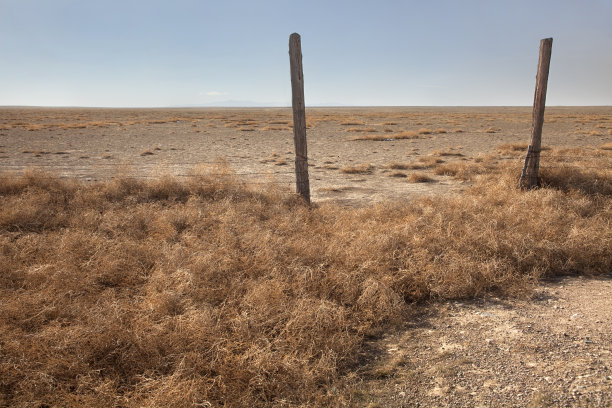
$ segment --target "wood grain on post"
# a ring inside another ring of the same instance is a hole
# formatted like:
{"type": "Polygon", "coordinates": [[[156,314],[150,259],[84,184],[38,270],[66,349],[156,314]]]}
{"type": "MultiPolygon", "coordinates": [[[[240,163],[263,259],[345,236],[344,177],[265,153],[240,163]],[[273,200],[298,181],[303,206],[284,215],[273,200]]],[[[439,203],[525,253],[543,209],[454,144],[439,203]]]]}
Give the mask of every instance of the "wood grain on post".
{"type": "Polygon", "coordinates": [[[308,170],[305,109],[303,71],[302,64],[301,39],[299,34],[295,33],[290,35],[289,44],[290,66],[291,75],[292,93],[293,120],[294,124],[293,128],[296,159],[295,158],[296,187],[297,193],[304,197],[309,204],[310,202],[310,194],[308,170]]]}
{"type": "Polygon", "coordinates": [[[539,186],[539,165],[541,146],[541,141],[544,118],[546,96],[553,38],[541,39],[540,45],[540,49],[533,110],[533,117],[531,141],[529,146],[519,184],[521,188],[531,189],[539,186]]]}

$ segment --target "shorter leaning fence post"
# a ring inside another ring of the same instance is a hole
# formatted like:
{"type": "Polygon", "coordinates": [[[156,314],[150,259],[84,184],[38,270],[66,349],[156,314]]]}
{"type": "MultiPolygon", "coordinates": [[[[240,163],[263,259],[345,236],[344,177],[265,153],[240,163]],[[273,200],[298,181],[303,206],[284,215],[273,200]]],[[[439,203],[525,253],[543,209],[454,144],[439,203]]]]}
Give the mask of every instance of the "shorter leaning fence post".
{"type": "Polygon", "coordinates": [[[294,33],[290,35],[289,44],[290,66],[291,73],[294,140],[296,158],[295,161],[296,185],[297,192],[310,204],[310,193],[308,169],[305,108],[303,75],[301,45],[301,39],[299,34],[294,33]]]}
{"type": "Polygon", "coordinates": [[[531,141],[528,149],[519,183],[519,188],[531,189],[539,186],[539,165],[541,146],[541,140],[544,116],[547,86],[551,56],[552,42],[553,38],[541,39],[540,45],[540,49],[533,110],[533,117],[531,141]]]}

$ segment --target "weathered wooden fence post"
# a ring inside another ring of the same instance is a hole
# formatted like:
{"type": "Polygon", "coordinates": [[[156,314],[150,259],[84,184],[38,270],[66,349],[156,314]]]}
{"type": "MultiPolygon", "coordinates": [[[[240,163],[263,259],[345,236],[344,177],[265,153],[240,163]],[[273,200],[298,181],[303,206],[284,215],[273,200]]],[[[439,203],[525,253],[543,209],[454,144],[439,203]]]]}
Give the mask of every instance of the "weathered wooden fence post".
{"type": "Polygon", "coordinates": [[[519,184],[520,188],[532,189],[539,186],[539,165],[541,146],[541,140],[544,117],[545,105],[552,46],[553,38],[541,39],[540,46],[539,59],[533,109],[533,117],[531,141],[527,153],[519,184]]]}
{"type": "Polygon", "coordinates": [[[290,66],[292,90],[293,124],[294,140],[296,159],[295,158],[296,189],[298,194],[305,198],[308,203],[310,203],[310,193],[308,169],[305,107],[301,44],[300,34],[294,33],[290,35],[289,44],[290,66]]]}

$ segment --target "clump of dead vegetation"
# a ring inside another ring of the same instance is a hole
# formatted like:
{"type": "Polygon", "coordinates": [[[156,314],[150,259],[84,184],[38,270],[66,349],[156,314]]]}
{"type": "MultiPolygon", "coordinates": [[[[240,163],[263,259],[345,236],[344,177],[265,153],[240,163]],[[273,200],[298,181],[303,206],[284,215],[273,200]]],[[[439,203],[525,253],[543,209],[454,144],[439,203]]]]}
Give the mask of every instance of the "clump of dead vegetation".
{"type": "Polygon", "coordinates": [[[408,181],[412,183],[425,183],[434,181],[434,179],[427,175],[427,174],[419,172],[414,172],[416,173],[411,173],[408,177],[408,181]]]}
{"type": "MultiPolygon", "coordinates": [[[[499,154],[508,155],[525,155],[529,146],[528,143],[506,143],[497,146],[497,150],[499,154]]],[[[541,151],[548,151],[552,149],[547,146],[541,146],[541,151]]]]}
{"type": "MultiPolygon", "coordinates": [[[[417,131],[413,131],[411,130],[396,132],[392,129],[386,128],[382,130],[387,134],[378,134],[362,135],[354,137],[349,140],[356,141],[361,141],[365,140],[372,141],[391,141],[395,140],[418,139],[427,138],[431,135],[449,133],[445,128],[438,128],[434,130],[426,128],[422,128],[417,131]]],[[[374,132],[377,130],[373,128],[351,128],[346,131],[358,132],[374,132]]]]}
{"type": "Polygon", "coordinates": [[[404,131],[400,132],[383,134],[365,135],[355,137],[350,140],[357,141],[361,140],[380,141],[405,140],[408,139],[418,139],[423,137],[413,131],[404,131]]]}
{"type": "Polygon", "coordinates": [[[349,406],[358,404],[350,386],[358,377],[358,352],[367,336],[377,335],[408,318],[412,301],[468,298],[490,292],[505,295],[521,293],[541,277],[571,273],[606,274],[612,269],[612,231],[607,227],[612,214],[610,171],[594,169],[589,173],[567,166],[561,174],[543,169],[543,188],[527,192],[516,189],[519,166],[502,166],[474,177],[475,185],[461,195],[425,197],[402,203],[388,202],[356,209],[329,205],[309,206],[288,192],[267,185],[264,190],[244,182],[222,165],[207,172],[194,173],[191,178],[150,180],[122,177],[111,181],[86,184],[34,172],[21,176],[5,174],[0,177],[0,349],[0,406],[349,406]]]}
{"type": "Polygon", "coordinates": [[[456,160],[436,166],[433,170],[434,174],[439,175],[452,176],[457,179],[462,180],[471,180],[475,178],[475,176],[489,173],[496,168],[497,164],[493,159],[488,158],[487,160],[469,161],[456,160]]]}
{"type": "Polygon", "coordinates": [[[374,165],[367,163],[362,164],[353,166],[346,166],[340,169],[341,172],[347,174],[372,174],[375,170],[375,166],[372,166],[374,165]]]}
{"type": "Polygon", "coordinates": [[[352,127],[346,129],[346,132],[376,132],[377,130],[376,128],[368,127],[352,127]]]}

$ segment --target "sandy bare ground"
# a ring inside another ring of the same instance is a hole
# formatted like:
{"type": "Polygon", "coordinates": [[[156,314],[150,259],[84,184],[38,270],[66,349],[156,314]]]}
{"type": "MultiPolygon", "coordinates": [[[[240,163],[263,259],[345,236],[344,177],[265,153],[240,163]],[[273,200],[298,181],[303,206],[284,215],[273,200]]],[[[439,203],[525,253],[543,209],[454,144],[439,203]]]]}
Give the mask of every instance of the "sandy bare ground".
{"type": "Polygon", "coordinates": [[[364,406],[407,407],[512,407],[612,407],[612,275],[598,279],[580,278],[566,278],[545,283],[536,289],[530,299],[512,301],[491,298],[468,302],[455,302],[419,308],[415,320],[399,332],[372,343],[373,354],[377,356],[366,369],[369,377],[362,387],[364,406]]]}

